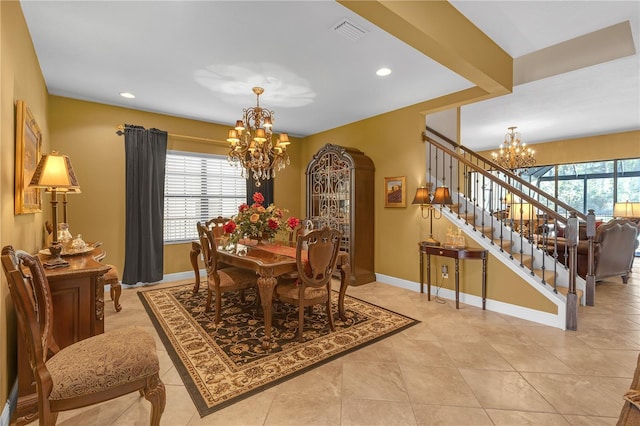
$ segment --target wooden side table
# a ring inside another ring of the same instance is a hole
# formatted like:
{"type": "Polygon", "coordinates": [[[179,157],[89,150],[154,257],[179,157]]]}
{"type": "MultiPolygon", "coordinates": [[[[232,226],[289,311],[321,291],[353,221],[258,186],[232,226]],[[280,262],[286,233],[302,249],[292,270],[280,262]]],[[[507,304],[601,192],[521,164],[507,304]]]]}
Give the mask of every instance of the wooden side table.
{"type": "Polygon", "coordinates": [[[482,309],[486,309],[486,266],[488,251],[484,249],[474,248],[448,248],[440,246],[435,246],[429,245],[425,242],[419,242],[420,263],[420,287],[421,293],[424,293],[424,256],[426,253],[427,263],[427,280],[428,300],[430,301],[431,288],[430,261],[431,255],[446,257],[455,259],[455,281],[456,309],[459,309],[459,259],[471,259],[482,260],[482,309]]]}

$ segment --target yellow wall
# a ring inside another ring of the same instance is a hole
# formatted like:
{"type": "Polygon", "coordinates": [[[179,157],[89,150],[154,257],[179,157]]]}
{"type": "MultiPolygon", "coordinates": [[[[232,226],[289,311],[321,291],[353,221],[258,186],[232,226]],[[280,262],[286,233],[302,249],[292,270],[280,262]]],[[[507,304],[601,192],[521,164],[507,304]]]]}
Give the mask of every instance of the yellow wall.
{"type": "MultiPolygon", "coordinates": [[[[50,96],[51,147],[70,157],[78,178],[82,193],[68,196],[68,221],[73,235],[80,233],[86,241],[102,241],[107,255],[105,261],[114,264],[121,272],[124,264],[125,202],[125,168],[124,137],[116,134],[116,125],[126,123],[169,131],[168,149],[226,155],[226,132],[229,126],[197,121],[59,97],[50,96]],[[193,139],[195,137],[215,140],[220,142],[193,139]]],[[[300,173],[300,142],[292,137],[292,142],[289,146],[291,165],[278,173],[275,182],[275,202],[289,209],[291,215],[300,215],[300,185],[298,177],[300,173]]],[[[190,244],[165,244],[164,274],[190,270],[189,256],[190,244]]]]}
{"type": "MultiPolygon", "coordinates": [[[[1,1],[0,6],[0,149],[1,155],[0,166],[0,247],[10,244],[18,248],[33,252],[41,246],[42,213],[19,215],[14,215],[15,105],[15,100],[24,100],[31,111],[43,134],[43,142],[46,150],[49,144],[47,91],[35,52],[18,1],[1,1]]],[[[16,374],[16,320],[5,276],[2,274],[0,281],[0,349],[0,406],[3,407],[16,374]]]]}
{"type": "MultiPolygon", "coordinates": [[[[417,187],[425,184],[426,159],[424,153],[424,145],[421,140],[421,133],[424,129],[424,117],[420,112],[420,107],[414,106],[365,120],[307,137],[303,141],[302,163],[307,164],[315,153],[327,143],[360,149],[372,160],[375,166],[375,272],[414,281],[419,279],[417,244],[426,231],[425,223],[420,217],[420,210],[410,204],[417,187]],[[407,191],[407,208],[384,208],[384,177],[394,177],[406,175],[407,191]]],[[[305,188],[303,186],[300,195],[304,203],[305,188]]],[[[300,177],[304,183],[304,174],[300,177]]]]}

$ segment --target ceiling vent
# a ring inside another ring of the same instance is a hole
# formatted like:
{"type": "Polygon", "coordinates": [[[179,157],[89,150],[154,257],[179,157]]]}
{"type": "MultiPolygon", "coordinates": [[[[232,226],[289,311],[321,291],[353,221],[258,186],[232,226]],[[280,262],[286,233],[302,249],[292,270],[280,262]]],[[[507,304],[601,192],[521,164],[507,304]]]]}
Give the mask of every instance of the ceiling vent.
{"type": "Polygon", "coordinates": [[[338,34],[348,39],[355,41],[359,39],[364,36],[367,31],[363,28],[359,27],[349,20],[344,18],[332,26],[332,29],[338,34]]]}

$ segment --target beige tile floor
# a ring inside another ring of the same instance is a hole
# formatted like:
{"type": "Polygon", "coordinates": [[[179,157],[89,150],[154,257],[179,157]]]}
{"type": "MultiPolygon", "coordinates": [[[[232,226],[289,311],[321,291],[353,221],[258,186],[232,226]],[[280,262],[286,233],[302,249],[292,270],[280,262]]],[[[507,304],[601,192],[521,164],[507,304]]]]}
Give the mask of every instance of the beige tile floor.
{"type": "MultiPolygon", "coordinates": [[[[614,278],[597,286],[595,307],[580,307],[578,332],[563,331],[462,304],[459,311],[451,301],[444,303],[428,302],[425,295],[379,283],[349,288],[349,294],[419,319],[421,323],[403,332],[336,360],[206,417],[200,417],[161,342],[157,339],[162,378],[166,386],[167,404],[162,420],[163,425],[539,425],[614,425],[622,406],[622,395],[630,385],[640,347],[640,268],[638,264],[627,286],[614,278]]],[[[137,392],[106,403],[59,414],[58,425],[148,425],[149,405],[137,392]]],[[[136,294],[137,289],[123,290],[121,313],[116,313],[107,305],[106,328],[111,329],[136,324],[157,335],[136,294]]]]}

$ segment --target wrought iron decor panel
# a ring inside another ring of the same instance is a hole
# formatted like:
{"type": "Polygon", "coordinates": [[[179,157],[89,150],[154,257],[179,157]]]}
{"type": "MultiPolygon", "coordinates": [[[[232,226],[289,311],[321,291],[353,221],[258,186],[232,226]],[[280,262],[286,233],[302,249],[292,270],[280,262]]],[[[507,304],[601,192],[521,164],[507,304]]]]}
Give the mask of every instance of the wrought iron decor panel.
{"type": "Polygon", "coordinates": [[[312,199],[309,219],[313,222],[316,228],[325,226],[340,230],[343,236],[341,250],[349,251],[350,219],[350,197],[351,165],[349,161],[335,152],[327,152],[319,158],[310,174],[311,194],[312,199]]]}

